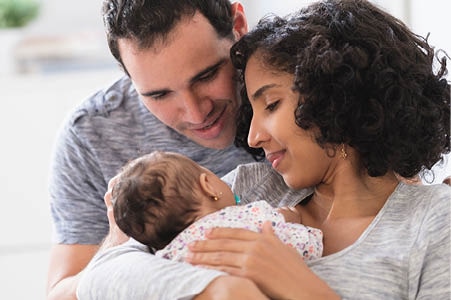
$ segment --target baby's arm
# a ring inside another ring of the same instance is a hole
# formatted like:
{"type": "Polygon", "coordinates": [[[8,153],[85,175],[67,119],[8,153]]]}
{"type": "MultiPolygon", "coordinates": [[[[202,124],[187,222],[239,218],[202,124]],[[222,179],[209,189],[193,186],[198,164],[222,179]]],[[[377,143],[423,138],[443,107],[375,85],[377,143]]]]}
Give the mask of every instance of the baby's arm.
{"type": "Polygon", "coordinates": [[[321,230],[303,225],[302,223],[302,217],[297,205],[293,207],[281,207],[276,210],[283,215],[285,222],[277,223],[274,228],[276,235],[286,244],[291,246],[298,251],[305,260],[310,260],[322,257],[323,247],[322,241],[323,237],[321,230]]]}

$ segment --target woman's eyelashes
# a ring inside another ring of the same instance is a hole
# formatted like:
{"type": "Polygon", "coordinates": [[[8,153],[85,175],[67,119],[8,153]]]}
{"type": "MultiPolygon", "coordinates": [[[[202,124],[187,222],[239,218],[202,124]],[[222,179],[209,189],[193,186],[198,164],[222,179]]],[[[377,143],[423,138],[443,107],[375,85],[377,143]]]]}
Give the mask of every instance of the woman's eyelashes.
{"type": "Polygon", "coordinates": [[[277,101],[274,101],[268,104],[267,105],[265,108],[265,110],[272,112],[273,111],[278,107],[280,100],[275,100],[277,101]]]}

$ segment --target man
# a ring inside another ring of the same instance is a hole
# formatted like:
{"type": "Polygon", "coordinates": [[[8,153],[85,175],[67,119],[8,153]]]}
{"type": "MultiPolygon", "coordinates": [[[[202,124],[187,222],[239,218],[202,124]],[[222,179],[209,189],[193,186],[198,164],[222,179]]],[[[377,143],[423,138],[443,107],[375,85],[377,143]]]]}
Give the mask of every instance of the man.
{"type": "Polygon", "coordinates": [[[128,76],[121,79],[105,90],[97,93],[82,104],[65,123],[58,138],[53,160],[50,185],[51,209],[55,230],[55,244],[51,251],[48,281],[48,299],[74,299],[80,274],[97,251],[102,239],[107,235],[109,226],[103,196],[107,189],[107,183],[126,162],[142,154],[160,150],[180,152],[222,176],[239,164],[253,161],[252,157],[244,150],[233,146],[236,129],[235,121],[239,103],[234,78],[235,72],[229,58],[230,46],[247,31],[247,21],[242,7],[239,3],[230,4],[227,0],[195,1],[165,0],[133,1],[106,0],[104,4],[104,18],[110,50],[128,76]]]}

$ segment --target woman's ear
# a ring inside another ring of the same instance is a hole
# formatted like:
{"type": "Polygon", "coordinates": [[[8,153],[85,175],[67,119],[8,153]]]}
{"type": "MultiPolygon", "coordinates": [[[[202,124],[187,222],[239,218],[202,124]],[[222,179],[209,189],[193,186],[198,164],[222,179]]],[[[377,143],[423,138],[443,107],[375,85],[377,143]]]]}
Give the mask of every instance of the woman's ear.
{"type": "Polygon", "coordinates": [[[215,195],[215,191],[209,179],[208,174],[204,173],[201,173],[199,177],[199,183],[201,188],[204,193],[210,197],[216,196],[215,195]]]}
{"type": "Polygon", "coordinates": [[[238,2],[234,2],[231,6],[233,19],[233,31],[235,38],[236,41],[240,39],[242,36],[248,32],[248,26],[246,16],[244,10],[244,8],[242,4],[238,2]]]}

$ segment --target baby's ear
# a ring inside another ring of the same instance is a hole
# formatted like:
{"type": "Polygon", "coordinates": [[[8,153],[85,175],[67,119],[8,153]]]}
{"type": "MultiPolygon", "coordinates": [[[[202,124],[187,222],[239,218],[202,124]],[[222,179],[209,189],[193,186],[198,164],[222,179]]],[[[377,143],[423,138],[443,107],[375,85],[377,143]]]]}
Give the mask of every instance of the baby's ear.
{"type": "Polygon", "coordinates": [[[200,186],[204,193],[210,197],[215,196],[215,191],[209,179],[209,177],[207,173],[201,173],[199,177],[199,182],[200,186]]]}

